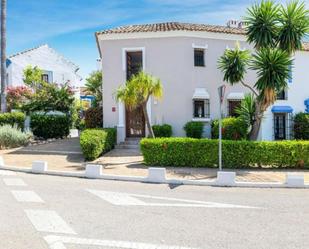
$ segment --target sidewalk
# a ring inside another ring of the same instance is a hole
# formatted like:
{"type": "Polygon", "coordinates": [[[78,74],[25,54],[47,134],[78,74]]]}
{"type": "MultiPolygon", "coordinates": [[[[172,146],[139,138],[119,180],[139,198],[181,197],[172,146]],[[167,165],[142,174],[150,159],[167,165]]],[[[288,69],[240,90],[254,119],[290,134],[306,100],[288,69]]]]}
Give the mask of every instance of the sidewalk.
{"type": "MultiPolygon", "coordinates": [[[[6,166],[10,166],[30,168],[33,161],[40,160],[47,161],[49,170],[66,171],[74,172],[83,171],[87,162],[85,162],[80,148],[78,138],[58,140],[51,143],[32,146],[10,150],[0,150],[0,155],[4,158],[6,166]]],[[[131,176],[147,176],[148,172],[148,167],[143,164],[143,158],[139,150],[127,149],[115,149],[91,163],[99,164],[103,165],[103,174],[131,176]]],[[[225,169],[228,171],[235,171],[237,176],[237,181],[254,182],[285,182],[285,177],[287,172],[292,172],[303,173],[305,176],[305,181],[309,183],[309,170],[295,170],[273,169],[243,169],[235,170],[225,169]]],[[[168,178],[194,180],[210,180],[216,178],[217,173],[217,169],[209,168],[172,167],[166,168],[168,178]]]]}

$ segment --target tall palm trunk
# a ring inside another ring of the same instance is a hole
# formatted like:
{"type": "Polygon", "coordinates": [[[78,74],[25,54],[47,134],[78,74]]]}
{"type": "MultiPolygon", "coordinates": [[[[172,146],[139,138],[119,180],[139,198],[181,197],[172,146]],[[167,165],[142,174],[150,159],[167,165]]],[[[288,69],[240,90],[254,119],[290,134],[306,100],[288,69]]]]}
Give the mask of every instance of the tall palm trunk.
{"type": "Polygon", "coordinates": [[[250,140],[256,141],[258,138],[261,125],[264,111],[262,110],[261,103],[260,104],[258,100],[255,105],[256,107],[254,118],[254,122],[250,133],[249,136],[250,140]]]}
{"type": "Polygon", "coordinates": [[[5,0],[1,0],[1,112],[6,112],[7,108],[6,97],[6,81],[7,77],[6,66],[6,9],[7,1],[5,0]]]}
{"type": "Polygon", "coordinates": [[[147,109],[147,102],[146,102],[142,104],[142,107],[145,120],[147,127],[147,128],[149,132],[150,137],[153,138],[155,137],[154,134],[152,127],[150,123],[150,122],[147,109]]]}

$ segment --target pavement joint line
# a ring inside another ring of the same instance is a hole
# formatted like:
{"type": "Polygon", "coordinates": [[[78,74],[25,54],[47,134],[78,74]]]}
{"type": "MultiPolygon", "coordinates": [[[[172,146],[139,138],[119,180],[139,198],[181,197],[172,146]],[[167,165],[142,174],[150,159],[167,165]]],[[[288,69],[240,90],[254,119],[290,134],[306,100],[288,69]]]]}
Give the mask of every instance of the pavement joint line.
{"type": "Polygon", "coordinates": [[[27,186],[27,185],[22,179],[18,178],[3,178],[4,183],[8,186],[27,186]]]}
{"type": "Polygon", "coordinates": [[[30,209],[26,209],[28,210],[24,210],[26,214],[30,221],[37,231],[41,232],[54,233],[67,234],[76,235],[76,233],[57,213],[57,212],[50,210],[30,209]]]}
{"type": "Polygon", "coordinates": [[[19,202],[23,202],[40,203],[44,203],[43,199],[37,194],[33,191],[21,191],[11,190],[11,192],[15,199],[19,202]]]}
{"type": "Polygon", "coordinates": [[[66,249],[66,248],[65,244],[76,245],[94,246],[107,247],[122,249],[197,249],[197,248],[177,246],[159,245],[147,243],[143,243],[127,241],[106,240],[90,239],[73,237],[61,236],[49,235],[44,237],[45,240],[49,246],[50,249],[66,249]]]}
{"type": "Polygon", "coordinates": [[[87,191],[108,202],[114,205],[121,206],[138,206],[161,207],[187,207],[194,208],[192,207],[201,208],[230,208],[251,209],[260,209],[262,208],[252,206],[242,205],[229,204],[225,203],[209,202],[192,200],[164,197],[155,196],[124,193],[95,190],[87,189],[87,191]],[[167,202],[161,203],[149,203],[142,201],[136,198],[156,199],[154,200],[168,201],[175,202],[173,203],[165,203],[167,202]]]}
{"type": "Polygon", "coordinates": [[[82,152],[70,151],[65,151],[49,150],[34,150],[28,149],[24,149],[20,151],[22,152],[26,152],[31,153],[29,152],[38,153],[46,153],[59,154],[63,155],[61,154],[73,154],[82,155],[82,152]]]}

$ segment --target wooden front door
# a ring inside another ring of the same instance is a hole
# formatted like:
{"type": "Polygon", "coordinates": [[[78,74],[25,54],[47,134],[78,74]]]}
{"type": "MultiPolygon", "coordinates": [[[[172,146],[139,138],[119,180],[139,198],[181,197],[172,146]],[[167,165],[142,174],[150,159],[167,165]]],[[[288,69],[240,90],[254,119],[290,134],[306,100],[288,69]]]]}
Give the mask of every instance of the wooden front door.
{"type": "Polygon", "coordinates": [[[142,109],[143,108],[139,107],[134,110],[130,110],[126,109],[126,133],[127,137],[145,137],[145,121],[142,109]]]}
{"type": "MultiPolygon", "coordinates": [[[[142,109],[143,108],[139,107],[134,110],[130,110],[126,107],[126,136],[129,137],[144,137],[145,135],[145,121],[142,109]]],[[[131,77],[141,71],[143,67],[143,52],[141,51],[134,51],[132,52],[127,52],[126,55],[126,70],[127,68],[126,77],[129,81],[131,77]]]]}

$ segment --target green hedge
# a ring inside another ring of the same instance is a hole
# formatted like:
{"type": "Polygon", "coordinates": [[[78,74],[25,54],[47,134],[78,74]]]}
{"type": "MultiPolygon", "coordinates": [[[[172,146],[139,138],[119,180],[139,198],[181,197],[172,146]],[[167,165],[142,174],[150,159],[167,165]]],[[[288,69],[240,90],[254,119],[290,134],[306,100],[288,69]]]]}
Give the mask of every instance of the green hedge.
{"type": "MultiPolygon", "coordinates": [[[[223,163],[224,167],[235,168],[244,168],[261,166],[270,167],[304,167],[309,168],[309,141],[296,141],[262,142],[240,141],[223,140],[223,144],[222,148],[223,154],[223,163]]],[[[217,167],[218,163],[218,140],[185,138],[160,138],[156,139],[143,139],[141,142],[141,148],[144,158],[146,165],[167,166],[179,166],[202,167],[217,167]]]]}
{"type": "Polygon", "coordinates": [[[100,156],[102,154],[113,149],[116,143],[116,129],[112,128],[107,128],[103,129],[87,129],[82,132],[80,138],[80,143],[83,154],[86,160],[94,160],[100,156]]]}
{"type": "Polygon", "coordinates": [[[45,138],[43,139],[54,138],[61,138],[66,137],[69,135],[72,122],[71,118],[69,116],[65,115],[54,115],[36,114],[32,114],[30,117],[31,121],[30,122],[30,126],[32,131],[35,136],[45,138]]]}
{"type": "Polygon", "coordinates": [[[172,126],[167,124],[162,124],[164,125],[153,125],[152,127],[156,138],[157,137],[171,137],[172,135],[172,126]]]}
{"type": "Polygon", "coordinates": [[[294,135],[295,139],[298,139],[309,140],[309,113],[299,113],[295,115],[294,120],[294,135]]]}
{"type": "Polygon", "coordinates": [[[190,121],[185,124],[184,129],[186,133],[186,136],[192,138],[202,138],[204,128],[204,124],[205,123],[201,122],[190,121]]]}
{"type": "Polygon", "coordinates": [[[7,124],[13,126],[15,125],[16,126],[20,129],[24,129],[25,116],[26,115],[20,112],[13,112],[11,113],[6,113],[0,114],[0,126],[6,125],[7,124]]]}
{"type": "MultiPolygon", "coordinates": [[[[248,125],[244,121],[239,118],[231,117],[227,118],[222,119],[222,138],[228,140],[238,140],[247,139],[248,135],[248,125]]],[[[219,134],[219,122],[218,120],[214,120],[211,125],[212,129],[212,138],[218,138],[219,134]]]]}

